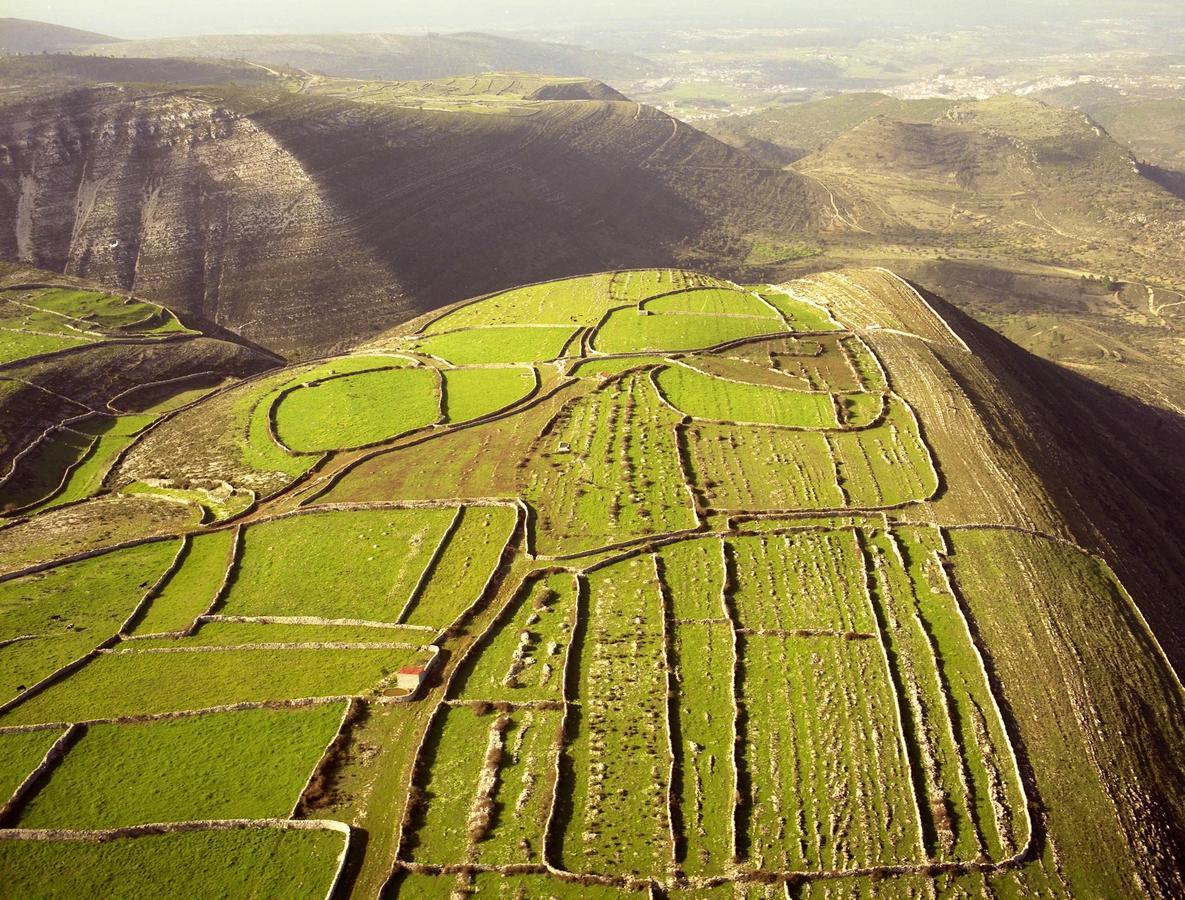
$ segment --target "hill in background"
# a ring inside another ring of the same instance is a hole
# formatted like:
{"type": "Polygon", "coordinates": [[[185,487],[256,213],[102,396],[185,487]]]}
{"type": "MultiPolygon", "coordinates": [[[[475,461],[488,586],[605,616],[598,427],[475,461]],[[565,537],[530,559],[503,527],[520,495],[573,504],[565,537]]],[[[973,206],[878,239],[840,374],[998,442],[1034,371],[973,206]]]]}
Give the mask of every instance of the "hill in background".
{"type": "Polygon", "coordinates": [[[477,33],[411,35],[379,34],[269,35],[221,35],[125,40],[39,22],[0,18],[0,53],[74,52],[100,56],[139,58],[212,58],[244,61],[275,68],[295,68],[331,76],[385,80],[428,79],[492,71],[526,71],[595,78],[617,84],[627,84],[651,74],[654,64],[636,55],[593,50],[566,44],[477,33]]]}
{"type": "Polygon", "coordinates": [[[59,52],[79,51],[98,44],[109,45],[117,44],[120,39],[106,35],[37,21],[12,18],[0,18],[0,54],[59,52]]]}
{"type": "MultiPolygon", "coordinates": [[[[825,194],[795,173],[774,170],[688,126],[586,80],[491,76],[430,82],[390,83],[277,75],[261,87],[62,86],[58,91],[15,97],[6,109],[0,132],[8,163],[0,175],[0,255],[154,296],[286,354],[315,353],[372,334],[416,313],[467,295],[596,268],[744,257],[749,233],[791,235],[810,226],[825,194]]],[[[151,71],[151,63],[128,61],[129,73],[151,71]]]]}
{"type": "Polygon", "coordinates": [[[720,121],[712,130],[736,145],[753,140],[772,144],[797,158],[790,168],[828,192],[829,222],[813,236],[811,253],[768,253],[762,277],[773,278],[853,260],[884,261],[917,278],[1034,351],[1132,393],[1179,409],[1185,366],[1180,347],[1182,296],[1177,292],[1185,267],[1178,249],[1185,227],[1185,203],[1152,179],[1131,153],[1085,112],[1005,95],[982,101],[900,100],[875,94],[853,94],[720,121]]]}

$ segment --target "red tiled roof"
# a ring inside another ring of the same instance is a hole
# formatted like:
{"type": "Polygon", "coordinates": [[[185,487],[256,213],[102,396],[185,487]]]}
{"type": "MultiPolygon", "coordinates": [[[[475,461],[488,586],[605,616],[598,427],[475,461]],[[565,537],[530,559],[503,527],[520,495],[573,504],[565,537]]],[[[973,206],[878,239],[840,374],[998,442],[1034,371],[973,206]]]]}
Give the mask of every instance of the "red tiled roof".
{"type": "Polygon", "coordinates": [[[398,674],[421,674],[424,672],[424,668],[420,666],[406,666],[399,670],[398,674]]]}

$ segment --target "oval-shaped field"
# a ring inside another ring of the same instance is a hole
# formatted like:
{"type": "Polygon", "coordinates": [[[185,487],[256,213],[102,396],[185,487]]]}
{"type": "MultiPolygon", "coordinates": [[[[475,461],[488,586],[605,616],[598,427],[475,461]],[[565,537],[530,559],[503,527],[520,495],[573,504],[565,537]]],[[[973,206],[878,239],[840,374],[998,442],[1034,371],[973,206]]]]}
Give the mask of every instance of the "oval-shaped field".
{"type": "Polygon", "coordinates": [[[309,384],[296,389],[282,398],[275,411],[276,433],[286,446],[297,452],[317,452],[363,446],[436,422],[440,416],[440,394],[437,374],[427,368],[396,368],[369,371],[309,384]]]}

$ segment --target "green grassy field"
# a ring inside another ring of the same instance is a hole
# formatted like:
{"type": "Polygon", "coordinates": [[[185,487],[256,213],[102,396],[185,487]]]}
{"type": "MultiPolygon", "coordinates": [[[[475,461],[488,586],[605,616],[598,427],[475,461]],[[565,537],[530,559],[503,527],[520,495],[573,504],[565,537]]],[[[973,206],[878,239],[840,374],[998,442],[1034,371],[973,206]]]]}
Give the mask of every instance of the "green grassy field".
{"type": "Polygon", "coordinates": [[[50,313],[55,313],[74,320],[83,326],[106,331],[125,331],[143,334],[164,334],[185,330],[171,312],[153,304],[88,290],[58,289],[40,289],[25,298],[24,302],[50,313]]]}
{"type": "Polygon", "coordinates": [[[14,474],[16,478],[5,486],[5,506],[13,511],[43,505],[38,501],[46,501],[50,498],[60,496],[60,488],[63,478],[72,467],[78,467],[90,455],[93,438],[70,429],[62,429],[52,435],[19,462],[14,474]]]}
{"type": "Polygon", "coordinates": [[[178,568],[171,574],[134,628],[134,633],[141,635],[165,632],[180,632],[190,627],[198,616],[204,613],[213,601],[225,575],[234,541],[234,532],[229,529],[189,537],[178,568]]]}
{"type": "Polygon", "coordinates": [[[526,470],[524,494],[538,511],[535,540],[540,553],[571,553],[656,532],[672,531],[695,526],[690,499],[683,485],[674,431],[675,415],[661,405],[645,375],[629,375],[566,407],[547,443],[538,445],[526,470]]]}
{"type": "Polygon", "coordinates": [[[133,725],[99,725],[90,727],[24,809],[19,823],[26,828],[101,829],[156,822],[212,819],[285,817],[292,808],[310,772],[336,731],[345,706],[341,703],[301,709],[247,710],[133,725]]]}
{"type": "Polygon", "coordinates": [[[738,575],[733,600],[741,628],[787,632],[806,630],[867,634],[875,632],[875,625],[860,587],[863,562],[854,534],[849,531],[807,531],[760,538],[736,538],[729,542],[738,575]]]}
{"type": "Polygon", "coordinates": [[[462,307],[435,320],[425,331],[430,334],[477,326],[534,325],[576,326],[594,324],[615,301],[611,293],[612,272],[606,274],[567,279],[512,290],[462,307]]]}
{"type": "Polygon", "coordinates": [[[448,369],[443,372],[447,421],[451,423],[462,423],[495,412],[520,400],[528,394],[534,385],[534,376],[531,370],[526,368],[492,369],[448,369]]]}
{"type": "Polygon", "coordinates": [[[254,829],[139,836],[102,843],[47,841],[0,840],[0,865],[6,874],[6,888],[16,896],[65,899],[95,894],[110,898],[209,896],[323,898],[332,880],[345,837],[337,832],[254,829]]]}
{"type": "Polygon", "coordinates": [[[31,288],[0,291],[0,364],[102,341],[106,337],[154,337],[187,332],[170,310],[146,302],[130,300],[96,291],[61,288],[31,288]]]}
{"type": "Polygon", "coordinates": [[[741,661],[744,673],[741,701],[747,714],[742,755],[747,787],[745,808],[739,816],[750,865],[774,869],[838,869],[917,860],[923,856],[910,774],[894,716],[893,689],[875,641],[848,641],[835,637],[795,637],[751,636],[741,641],[741,661]]]}
{"type": "Polygon", "coordinates": [[[761,291],[761,296],[778,309],[787,319],[793,330],[801,332],[823,332],[840,330],[840,326],[835,321],[825,310],[815,305],[795,299],[784,293],[775,290],[761,291]]]}
{"type": "Polygon", "coordinates": [[[315,452],[367,445],[432,424],[441,417],[440,391],[435,373],[426,369],[412,368],[397,368],[362,372],[301,387],[282,397],[275,410],[277,433],[284,445],[298,452],[315,452]]]}
{"type": "Polygon", "coordinates": [[[657,377],[658,388],[672,405],[686,414],[698,419],[819,429],[838,427],[834,404],[829,394],[810,393],[761,385],[727,381],[681,366],[671,366],[662,370],[657,377]]]}
{"type": "Polygon", "coordinates": [[[417,352],[441,358],[455,365],[529,363],[557,359],[575,332],[573,328],[561,326],[510,325],[493,327],[474,327],[466,330],[430,335],[417,341],[414,346],[417,352]]]}
{"type": "Polygon", "coordinates": [[[44,756],[63,733],[57,728],[25,732],[16,732],[0,734],[0,795],[7,799],[34,770],[41,762],[44,756]]]}
{"type": "Polygon", "coordinates": [[[840,481],[853,507],[890,506],[913,500],[927,500],[938,488],[938,479],[927,449],[919,433],[916,422],[900,398],[892,398],[883,422],[878,426],[862,431],[835,434],[829,438],[834,453],[840,481]]]}
{"type": "Polygon", "coordinates": [[[498,717],[494,715],[479,716],[471,708],[459,707],[448,710],[428,735],[426,746],[432,777],[424,787],[431,799],[425,816],[415,831],[413,857],[417,861],[439,864],[460,862],[466,859],[471,841],[468,824],[476,788],[486,757],[491,731],[498,717]]]}
{"type": "Polygon", "coordinates": [[[0,363],[6,363],[45,353],[49,353],[91,342],[84,338],[26,332],[5,327],[0,327],[0,363]]]}
{"type": "Polygon", "coordinates": [[[219,648],[266,644],[311,644],[328,643],[373,644],[397,643],[412,646],[426,646],[432,643],[435,632],[419,628],[391,626],[384,624],[330,624],[264,620],[236,621],[215,618],[202,622],[194,634],[183,637],[168,634],[156,635],[138,635],[132,647],[137,650],[160,648],[182,649],[219,648]]]}
{"type": "Polygon", "coordinates": [[[179,547],[178,541],[159,541],[51,568],[47,571],[0,584],[0,640],[21,639],[0,647],[0,676],[3,680],[3,695],[7,699],[82,656],[115,634],[149,587],[169,566],[179,547]]]}
{"type": "Polygon", "coordinates": [[[519,591],[507,618],[499,624],[489,640],[466,668],[459,681],[458,698],[465,700],[508,700],[518,702],[533,700],[560,700],[563,686],[563,662],[572,638],[576,600],[576,586],[572,577],[560,574],[542,579],[519,591]]]}
{"type": "Polygon", "coordinates": [[[410,625],[427,626],[443,629],[476,600],[491,576],[516,523],[516,513],[509,507],[468,506],[463,509],[456,527],[449,536],[438,559],[420,591],[412,601],[401,621],[410,625]]]}
{"type": "Polygon", "coordinates": [[[418,651],[382,649],[230,649],[208,652],[121,652],[102,655],[69,678],[0,716],[0,725],[84,720],[200,709],[242,702],[361,695],[376,687],[386,675],[423,656],[418,651]]]}
{"type": "Polygon", "coordinates": [[[265,496],[284,486],[310,468],[317,459],[311,456],[291,456],[275,444],[268,432],[268,411],[283,389],[341,368],[355,358],[348,357],[324,367],[299,367],[263,376],[209,398],[179,413],[136,444],[115,474],[119,483],[164,478],[175,483],[218,479],[265,496]]]}
{"type": "Polygon", "coordinates": [[[244,533],[242,555],[219,613],[237,616],[300,616],[394,622],[435,551],[456,512],[454,508],[361,510],[300,515],[248,527],[244,533]]]}
{"type": "Polygon", "coordinates": [[[564,823],[562,859],[570,870],[639,875],[662,873],[672,859],[667,797],[670,760],[667,746],[666,685],[663,644],[662,606],[651,557],[644,555],[590,575],[590,596],[583,642],[578,649],[580,714],[564,751],[573,772],[571,784],[564,785],[572,807],[564,823]]]}
{"type": "MultiPolygon", "coordinates": [[[[662,295],[643,302],[641,307],[653,313],[678,313],[752,317],[779,320],[777,311],[754,295],[740,291],[715,288],[704,288],[662,295]]],[[[775,327],[770,330],[781,330],[775,327]]]]}
{"type": "Polygon", "coordinates": [[[100,488],[104,478],[118,454],[131,444],[138,434],[156,419],[152,413],[99,419],[79,425],[78,429],[86,434],[92,434],[96,439],[93,445],[72,470],[61,491],[39,507],[40,510],[75,502],[94,495],[100,488]]]}
{"type": "Polygon", "coordinates": [[[844,506],[844,496],[837,483],[827,441],[821,434],[764,428],[735,429],[730,427],[698,423],[687,431],[693,478],[710,507],[735,510],[766,509],[830,509],[844,506]]]}
{"type": "Polygon", "coordinates": [[[625,354],[657,350],[688,350],[705,348],[742,338],[785,331],[785,327],[779,319],[725,316],[690,313],[649,314],[635,309],[614,311],[597,331],[593,343],[596,350],[608,354],[625,354]]]}
{"type": "Polygon", "coordinates": [[[660,364],[664,358],[660,356],[627,356],[601,359],[593,359],[578,363],[572,368],[571,373],[574,377],[591,378],[598,378],[622,373],[630,369],[650,365],[660,364]]]}

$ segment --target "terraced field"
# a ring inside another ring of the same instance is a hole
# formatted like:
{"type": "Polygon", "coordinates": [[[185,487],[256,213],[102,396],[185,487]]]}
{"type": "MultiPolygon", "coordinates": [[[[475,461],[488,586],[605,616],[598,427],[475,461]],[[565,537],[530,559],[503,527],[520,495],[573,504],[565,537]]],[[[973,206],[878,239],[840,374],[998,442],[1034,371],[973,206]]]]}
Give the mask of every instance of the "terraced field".
{"type": "MultiPolygon", "coordinates": [[[[219,896],[780,897],[1179,896],[1182,883],[1170,860],[1181,825],[1185,706],[1180,684],[1123,586],[1100,557],[1024,523],[951,515],[960,497],[1003,488],[1003,473],[944,468],[927,435],[947,435],[964,411],[901,393],[893,374],[939,344],[955,366],[968,345],[906,285],[881,272],[851,272],[751,291],[705,275],[672,269],[604,273],[525,287],[460,304],[381,336],[353,355],[294,366],[190,397],[186,383],[121,411],[110,469],[70,478],[60,507],[40,499],[2,540],[79,508],[135,498],[194,514],[144,542],[121,530],[91,555],[4,566],[0,586],[0,860],[8,886],[34,897],[46,878],[73,894],[176,892],[178,866],[195,872],[186,889],[219,896]]],[[[83,440],[54,451],[86,461],[95,450],[83,440]]]]}
{"type": "Polygon", "coordinates": [[[187,332],[172,312],[158,305],[102,292],[46,285],[0,290],[0,365],[75,347],[97,343],[113,338],[158,338],[187,332]]]}

